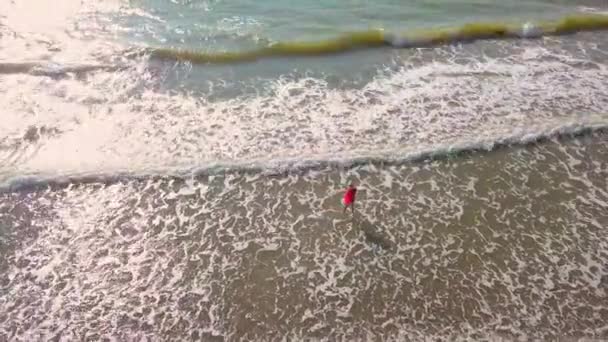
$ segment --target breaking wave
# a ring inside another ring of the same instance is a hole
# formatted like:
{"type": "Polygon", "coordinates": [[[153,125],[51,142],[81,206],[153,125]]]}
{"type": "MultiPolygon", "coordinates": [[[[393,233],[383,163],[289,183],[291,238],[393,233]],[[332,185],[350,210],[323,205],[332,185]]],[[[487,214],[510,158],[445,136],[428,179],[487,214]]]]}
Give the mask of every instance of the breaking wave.
{"type": "Polygon", "coordinates": [[[110,184],[118,182],[154,178],[164,178],[185,179],[194,177],[236,173],[243,174],[262,174],[270,176],[329,168],[350,168],[367,165],[378,166],[397,165],[406,163],[453,158],[474,153],[490,152],[509,147],[520,147],[557,140],[561,140],[595,134],[602,134],[608,132],[608,122],[570,123],[535,132],[518,133],[493,140],[471,141],[422,149],[407,149],[384,151],[376,151],[372,153],[346,154],[337,158],[331,155],[320,155],[315,158],[304,159],[298,158],[286,158],[274,160],[257,160],[225,162],[212,162],[202,165],[179,169],[171,168],[144,171],[120,170],[52,175],[32,174],[10,177],[0,183],[0,192],[12,192],[47,187],[63,187],[72,184],[86,184],[93,183],[110,184]]]}
{"type": "Polygon", "coordinates": [[[402,34],[394,33],[388,33],[382,30],[373,30],[348,34],[332,39],[309,42],[280,42],[269,45],[256,50],[212,53],[166,48],[155,48],[147,50],[154,58],[189,62],[195,64],[225,64],[256,61],[263,58],[280,57],[299,57],[329,55],[348,52],[355,50],[384,47],[411,48],[426,47],[490,39],[503,39],[536,38],[546,36],[571,34],[584,31],[608,30],[608,15],[597,14],[569,15],[557,21],[541,22],[536,24],[530,23],[516,25],[499,23],[470,23],[457,28],[407,32],[402,34]]]}

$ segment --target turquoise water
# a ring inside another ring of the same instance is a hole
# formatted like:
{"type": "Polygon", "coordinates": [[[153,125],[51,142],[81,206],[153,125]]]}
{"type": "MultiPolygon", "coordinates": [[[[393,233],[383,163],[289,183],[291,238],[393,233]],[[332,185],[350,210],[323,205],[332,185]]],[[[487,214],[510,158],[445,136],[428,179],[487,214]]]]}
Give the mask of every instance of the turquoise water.
{"type": "Polygon", "coordinates": [[[129,39],[135,37],[144,44],[158,46],[167,46],[206,50],[245,49],[270,42],[298,40],[319,40],[333,37],[346,32],[380,29],[396,32],[425,28],[447,27],[472,22],[512,21],[519,22],[533,20],[553,19],[576,11],[581,8],[581,3],[565,1],[390,1],[287,1],[278,3],[266,1],[134,1],[130,3],[149,13],[153,18],[132,17],[125,24],[129,39]]]}

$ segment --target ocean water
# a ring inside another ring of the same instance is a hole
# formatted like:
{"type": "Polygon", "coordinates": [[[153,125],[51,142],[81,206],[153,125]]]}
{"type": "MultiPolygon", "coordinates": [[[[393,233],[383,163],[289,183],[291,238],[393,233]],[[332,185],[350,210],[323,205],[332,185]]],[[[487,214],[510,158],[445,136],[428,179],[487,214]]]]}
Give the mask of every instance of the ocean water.
{"type": "Polygon", "coordinates": [[[240,341],[340,340],[345,341],[595,341],[608,340],[608,28],[608,4],[605,0],[319,1],[252,1],[68,0],[36,3],[5,0],[0,7],[0,341],[240,341]],[[355,214],[341,212],[340,196],[352,180],[360,187],[355,214]]]}

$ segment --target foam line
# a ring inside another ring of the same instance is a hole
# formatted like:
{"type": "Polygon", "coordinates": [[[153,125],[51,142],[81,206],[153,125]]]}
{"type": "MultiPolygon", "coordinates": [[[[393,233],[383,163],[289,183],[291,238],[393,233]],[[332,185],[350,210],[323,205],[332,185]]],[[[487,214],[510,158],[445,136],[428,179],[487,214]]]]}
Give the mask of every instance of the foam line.
{"type": "Polygon", "coordinates": [[[264,161],[254,161],[215,163],[178,170],[171,169],[147,171],[142,173],[124,171],[105,173],[81,173],[48,176],[32,174],[12,177],[0,184],[0,192],[23,191],[48,187],[62,187],[72,184],[90,184],[94,183],[109,184],[125,181],[149,179],[170,178],[178,180],[183,180],[193,177],[237,173],[241,174],[264,173],[270,176],[298,172],[303,172],[331,167],[340,168],[351,168],[369,164],[387,166],[415,162],[453,158],[480,152],[488,152],[513,146],[524,146],[541,143],[545,143],[553,139],[566,139],[598,133],[602,134],[608,132],[608,123],[594,123],[592,124],[570,124],[531,134],[509,136],[492,141],[480,141],[451,145],[441,146],[431,149],[405,153],[397,151],[387,151],[370,155],[362,155],[349,158],[333,159],[329,156],[321,156],[315,159],[288,159],[264,161]]]}
{"type": "Polygon", "coordinates": [[[92,64],[87,64],[67,65],[39,62],[4,62],[0,64],[0,74],[11,74],[22,73],[40,76],[62,76],[71,73],[83,73],[101,70],[102,71],[115,71],[125,69],[125,66],[100,65],[92,64]]]}

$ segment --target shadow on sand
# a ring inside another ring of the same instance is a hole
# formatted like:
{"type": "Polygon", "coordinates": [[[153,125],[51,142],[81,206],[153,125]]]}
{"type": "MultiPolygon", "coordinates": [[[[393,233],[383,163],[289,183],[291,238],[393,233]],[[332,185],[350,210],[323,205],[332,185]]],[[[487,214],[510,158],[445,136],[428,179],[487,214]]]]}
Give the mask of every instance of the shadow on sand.
{"type": "Polygon", "coordinates": [[[371,223],[370,221],[359,215],[357,215],[353,220],[353,228],[358,229],[363,232],[366,239],[369,243],[376,245],[384,250],[389,251],[393,249],[393,244],[386,234],[383,233],[381,229],[377,226],[371,223]]]}

